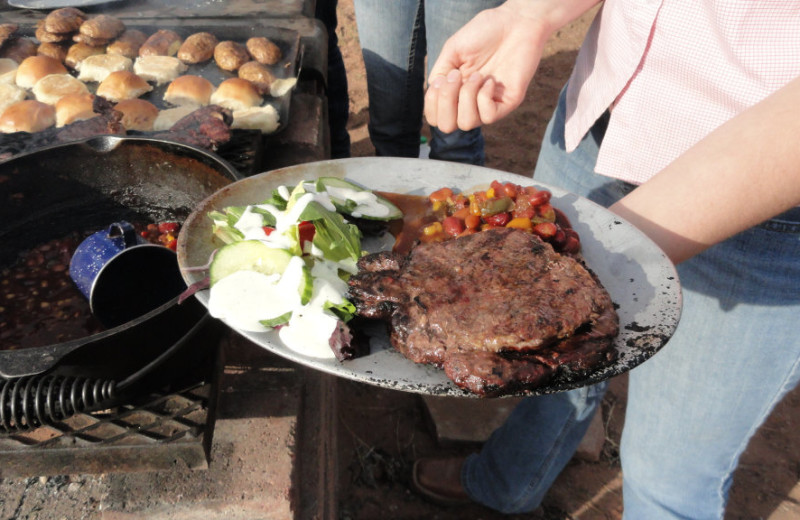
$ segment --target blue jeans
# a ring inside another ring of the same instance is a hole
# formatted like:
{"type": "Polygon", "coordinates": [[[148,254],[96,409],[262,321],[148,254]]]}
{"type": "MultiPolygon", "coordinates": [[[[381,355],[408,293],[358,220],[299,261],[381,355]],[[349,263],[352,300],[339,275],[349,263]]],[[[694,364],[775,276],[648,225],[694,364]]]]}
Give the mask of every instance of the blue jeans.
{"type": "MultiPolygon", "coordinates": [[[[501,0],[354,0],[360,42],[366,70],[369,100],[369,135],[378,156],[419,157],[420,135],[424,105],[425,59],[427,54],[429,68],[433,65],[447,39],[480,11],[501,4],[501,0]]],[[[484,164],[484,142],[480,129],[446,134],[431,127],[430,158],[480,165],[484,164]]]]}
{"type": "MultiPolygon", "coordinates": [[[[630,372],[628,402],[621,448],[625,518],[631,520],[654,519],[722,519],[736,464],[748,441],[778,402],[800,381],[800,260],[800,211],[795,209],[764,225],[747,230],[678,266],[684,297],[684,311],[675,335],[658,354],[630,372]]],[[[521,512],[534,510],[579,443],[606,387],[602,385],[549,396],[528,398],[520,403],[504,425],[493,434],[480,453],[468,459],[461,476],[465,487],[475,500],[503,512],[521,512]]],[[[634,188],[630,185],[592,173],[604,128],[601,120],[573,154],[565,154],[563,139],[564,106],[562,97],[546,133],[534,176],[537,181],[560,186],[607,206],[634,188]]]]}

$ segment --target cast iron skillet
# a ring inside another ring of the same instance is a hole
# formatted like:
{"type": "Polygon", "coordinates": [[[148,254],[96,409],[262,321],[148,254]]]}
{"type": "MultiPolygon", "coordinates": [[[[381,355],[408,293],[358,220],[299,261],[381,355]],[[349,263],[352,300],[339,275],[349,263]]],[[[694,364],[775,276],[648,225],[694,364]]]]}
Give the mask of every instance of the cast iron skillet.
{"type": "MultiPolygon", "coordinates": [[[[141,221],[184,220],[203,199],[242,176],[226,161],[204,150],[181,144],[140,137],[98,136],[84,141],[44,148],[17,156],[0,165],[0,266],[12,264],[18,254],[46,241],[64,236],[74,230],[101,229],[116,220],[141,221]]],[[[209,319],[205,308],[192,297],[179,304],[178,297],[134,320],[104,332],[69,342],[19,350],[0,350],[0,430],[23,426],[25,413],[32,413],[30,426],[36,426],[36,414],[47,416],[48,410],[25,411],[27,397],[44,399],[48,386],[66,385],[64,378],[81,381],[77,401],[87,405],[111,393],[108,383],[119,388],[131,387],[158,369],[172,371],[196,364],[203,355],[203,341],[190,341],[209,319]],[[179,355],[182,350],[192,355],[188,360],[179,355]],[[57,385],[52,378],[61,378],[57,385]]]]}

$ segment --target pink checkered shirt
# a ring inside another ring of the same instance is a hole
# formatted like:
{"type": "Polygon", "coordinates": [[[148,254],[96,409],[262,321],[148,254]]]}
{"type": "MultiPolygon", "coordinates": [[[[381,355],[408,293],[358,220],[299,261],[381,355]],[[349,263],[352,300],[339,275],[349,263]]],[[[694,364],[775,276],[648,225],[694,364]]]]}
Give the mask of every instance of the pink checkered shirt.
{"type": "Polygon", "coordinates": [[[566,149],[572,151],[598,118],[610,107],[611,115],[595,168],[598,173],[639,184],[648,179],[721,124],[778,89],[800,74],[800,0],[607,0],[586,36],[567,88],[566,149]]]}

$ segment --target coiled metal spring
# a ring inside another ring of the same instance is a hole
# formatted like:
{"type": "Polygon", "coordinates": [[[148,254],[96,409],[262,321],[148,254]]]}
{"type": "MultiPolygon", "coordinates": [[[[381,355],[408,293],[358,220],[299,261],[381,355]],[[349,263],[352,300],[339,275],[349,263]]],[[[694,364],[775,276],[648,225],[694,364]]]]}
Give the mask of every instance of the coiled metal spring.
{"type": "Polygon", "coordinates": [[[25,431],[63,420],[77,413],[90,410],[97,405],[114,398],[116,393],[116,382],[76,376],[43,375],[19,378],[0,382],[0,429],[9,432],[25,431]]]}

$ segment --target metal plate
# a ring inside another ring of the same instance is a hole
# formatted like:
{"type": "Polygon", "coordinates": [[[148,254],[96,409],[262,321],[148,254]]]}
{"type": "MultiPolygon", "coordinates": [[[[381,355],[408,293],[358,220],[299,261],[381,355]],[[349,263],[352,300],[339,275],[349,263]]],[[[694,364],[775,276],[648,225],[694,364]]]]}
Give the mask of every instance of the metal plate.
{"type": "MultiPolygon", "coordinates": [[[[552,191],[552,204],[565,213],[580,236],[586,262],[596,273],[618,307],[620,333],[614,342],[619,354],[617,361],[582,378],[568,381],[555,381],[532,392],[536,394],[552,393],[595,383],[626,372],[653,356],[668,340],[676,328],[682,308],[682,298],[677,272],[663,252],[638,229],[604,208],[586,199],[557,188],[538,183],[529,178],[491,169],[441,161],[388,158],[356,158],[305,164],[261,174],[231,184],[205,200],[185,222],[178,244],[179,263],[183,268],[205,265],[214,249],[221,245],[212,239],[211,224],[206,213],[229,206],[259,203],[269,196],[273,188],[282,185],[295,186],[299,181],[324,176],[345,178],[376,190],[425,195],[443,186],[469,191],[495,180],[542,187],[552,191]]],[[[384,324],[376,322],[369,332],[371,353],[364,357],[344,362],[317,359],[298,354],[284,346],[275,333],[239,332],[260,346],[298,363],[338,376],[388,388],[424,394],[465,396],[470,394],[456,387],[441,370],[409,361],[390,347],[384,324]]],[[[188,285],[204,279],[205,273],[183,272],[188,285]]],[[[365,241],[364,249],[372,250],[387,246],[365,241]]],[[[197,296],[204,305],[208,303],[208,291],[201,291],[197,296]]]]}

